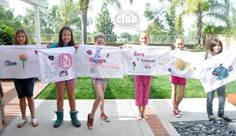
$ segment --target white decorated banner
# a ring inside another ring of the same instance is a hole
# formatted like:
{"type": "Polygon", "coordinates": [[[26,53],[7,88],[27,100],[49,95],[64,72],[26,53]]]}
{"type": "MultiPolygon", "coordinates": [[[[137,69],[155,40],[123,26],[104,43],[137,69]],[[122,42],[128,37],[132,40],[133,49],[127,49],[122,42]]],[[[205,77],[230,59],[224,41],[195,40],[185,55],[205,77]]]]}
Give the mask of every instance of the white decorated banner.
{"type": "Polygon", "coordinates": [[[170,75],[173,75],[178,77],[191,78],[195,78],[199,79],[199,71],[201,64],[205,59],[205,52],[195,52],[183,51],[179,51],[173,50],[175,51],[171,51],[170,56],[169,69],[170,75]]]}
{"type": "Polygon", "coordinates": [[[132,45],[134,46],[126,46],[124,47],[125,63],[126,69],[125,74],[132,75],[159,75],[168,74],[168,64],[170,56],[169,55],[169,49],[165,47],[147,46],[143,47],[145,46],[135,45],[137,46],[132,45]]]}
{"type": "Polygon", "coordinates": [[[224,52],[209,59],[205,60],[201,66],[200,75],[200,80],[203,86],[205,91],[208,92],[216,89],[223,85],[224,85],[235,80],[236,78],[236,57],[235,50],[229,50],[224,52]]]}
{"type": "Polygon", "coordinates": [[[78,49],[76,54],[76,58],[75,58],[77,63],[75,64],[77,69],[76,70],[76,74],[79,76],[85,76],[101,78],[123,78],[124,64],[123,65],[124,60],[123,51],[118,47],[105,46],[87,45],[80,45],[78,49]]]}
{"type": "Polygon", "coordinates": [[[74,47],[66,47],[62,48],[51,48],[38,50],[39,61],[40,65],[40,78],[41,82],[45,83],[52,82],[56,82],[66,80],[68,80],[76,77],[74,70],[73,63],[77,63],[74,60],[74,58],[76,51],[74,47]]]}
{"type": "Polygon", "coordinates": [[[22,46],[16,45],[18,46],[0,46],[0,78],[3,79],[10,79],[8,78],[19,79],[25,78],[38,77],[39,75],[39,64],[38,57],[35,53],[35,50],[43,48],[46,48],[46,45],[32,45],[22,46]]]}

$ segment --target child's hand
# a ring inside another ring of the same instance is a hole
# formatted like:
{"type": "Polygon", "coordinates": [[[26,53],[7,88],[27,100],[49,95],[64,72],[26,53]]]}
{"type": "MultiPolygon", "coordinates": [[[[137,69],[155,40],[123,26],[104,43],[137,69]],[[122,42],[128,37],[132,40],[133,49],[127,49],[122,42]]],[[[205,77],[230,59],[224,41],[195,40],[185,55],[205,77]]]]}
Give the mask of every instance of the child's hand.
{"type": "Polygon", "coordinates": [[[48,43],[47,46],[47,48],[51,48],[52,43],[48,43]]]}
{"type": "Polygon", "coordinates": [[[79,47],[80,46],[76,44],[74,47],[76,51],[75,50],[75,54],[76,54],[79,47]]]}
{"type": "Polygon", "coordinates": [[[34,50],[34,52],[37,56],[38,54],[38,50],[34,50]]]}
{"type": "Polygon", "coordinates": [[[119,46],[120,50],[121,49],[125,48],[123,46],[119,46]]]}
{"type": "Polygon", "coordinates": [[[76,50],[79,48],[79,45],[76,44],[74,47],[76,50]]]}

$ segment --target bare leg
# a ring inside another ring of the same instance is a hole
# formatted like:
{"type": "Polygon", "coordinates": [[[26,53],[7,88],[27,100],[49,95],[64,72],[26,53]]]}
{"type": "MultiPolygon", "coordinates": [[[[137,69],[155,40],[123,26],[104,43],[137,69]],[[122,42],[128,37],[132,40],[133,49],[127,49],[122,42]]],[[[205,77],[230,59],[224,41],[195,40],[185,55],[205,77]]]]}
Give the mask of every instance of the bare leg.
{"type": "Polygon", "coordinates": [[[26,119],[26,97],[22,97],[24,98],[20,98],[20,108],[22,116],[22,119],[26,119]]]}
{"type": "Polygon", "coordinates": [[[139,120],[143,119],[142,118],[142,106],[138,106],[139,114],[137,118],[139,120]]]}
{"type": "Polygon", "coordinates": [[[70,84],[65,85],[67,86],[67,94],[69,102],[71,112],[72,111],[76,111],[75,95],[75,92],[76,80],[73,80],[75,81],[68,83],[70,84]]]}
{"type": "Polygon", "coordinates": [[[176,107],[178,111],[180,109],[178,107],[182,100],[184,96],[185,92],[185,85],[180,85],[179,87],[180,93],[179,91],[179,95],[176,102],[177,107],[176,107]]]}
{"type": "Polygon", "coordinates": [[[145,113],[146,107],[146,105],[143,105],[142,108],[142,116],[144,119],[148,119],[148,117],[145,113]]]}
{"type": "Polygon", "coordinates": [[[34,119],[35,117],[35,109],[34,98],[32,97],[27,97],[28,102],[29,106],[30,113],[31,115],[31,119],[34,119]]]}
{"type": "Polygon", "coordinates": [[[102,85],[103,99],[101,100],[100,107],[101,113],[104,113],[104,97],[106,86],[107,85],[102,85]]]}
{"type": "Polygon", "coordinates": [[[96,94],[96,98],[94,102],[92,110],[90,114],[90,117],[93,119],[95,115],[95,113],[99,105],[104,98],[104,94],[102,89],[102,85],[100,84],[96,84],[95,86],[96,94]]]}
{"type": "Polygon", "coordinates": [[[64,92],[65,82],[58,82],[60,83],[55,83],[57,92],[57,111],[62,111],[63,110],[64,98],[64,92]]]}
{"type": "Polygon", "coordinates": [[[177,85],[173,84],[172,85],[172,91],[171,96],[173,108],[175,110],[177,110],[178,106],[177,105],[176,95],[177,89],[177,85]]]}

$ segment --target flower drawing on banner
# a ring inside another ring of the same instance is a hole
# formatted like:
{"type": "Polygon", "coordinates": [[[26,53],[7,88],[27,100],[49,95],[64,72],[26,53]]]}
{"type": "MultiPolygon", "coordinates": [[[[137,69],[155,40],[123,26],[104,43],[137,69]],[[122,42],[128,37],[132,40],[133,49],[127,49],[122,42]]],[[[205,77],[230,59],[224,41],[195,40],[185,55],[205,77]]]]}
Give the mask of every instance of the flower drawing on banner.
{"type": "Polygon", "coordinates": [[[230,65],[227,70],[227,68],[225,68],[221,63],[220,66],[219,66],[213,69],[215,70],[211,73],[218,78],[215,79],[220,80],[222,80],[228,77],[229,75],[229,71],[230,73],[233,69],[232,65],[231,67],[230,65]]]}
{"type": "Polygon", "coordinates": [[[91,50],[87,50],[87,53],[88,55],[92,55],[92,51],[91,50]]]}
{"type": "Polygon", "coordinates": [[[25,61],[27,61],[28,57],[26,54],[19,54],[18,56],[21,61],[22,61],[23,65],[23,70],[25,67],[25,61]]]}

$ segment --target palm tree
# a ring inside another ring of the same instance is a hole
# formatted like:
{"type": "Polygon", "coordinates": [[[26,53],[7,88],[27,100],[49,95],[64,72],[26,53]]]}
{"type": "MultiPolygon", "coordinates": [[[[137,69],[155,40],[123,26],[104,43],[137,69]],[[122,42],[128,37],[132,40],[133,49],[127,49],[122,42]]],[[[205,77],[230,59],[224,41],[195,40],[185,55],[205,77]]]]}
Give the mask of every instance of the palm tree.
{"type": "MultiPolygon", "coordinates": [[[[81,30],[82,34],[82,44],[86,44],[87,42],[87,13],[89,6],[89,2],[90,4],[91,0],[78,0],[78,5],[79,9],[81,12],[81,22],[82,28],[81,26],[82,32],[81,30]]],[[[120,4],[119,0],[104,0],[104,2],[108,3],[106,4],[111,4],[115,5],[119,8],[121,8],[121,4],[120,4]]],[[[132,1],[134,0],[130,0],[130,3],[134,2],[132,1]]]]}
{"type": "Polygon", "coordinates": [[[203,18],[205,18],[206,17],[211,19],[220,21],[226,24],[227,27],[229,24],[228,16],[227,15],[229,11],[227,10],[229,5],[229,0],[224,0],[223,3],[220,3],[216,0],[184,0],[186,1],[180,0],[173,0],[171,3],[170,9],[171,8],[178,6],[184,7],[184,14],[195,14],[197,17],[197,35],[196,37],[197,41],[196,46],[200,46],[201,44],[202,33],[203,25],[203,18]]]}

